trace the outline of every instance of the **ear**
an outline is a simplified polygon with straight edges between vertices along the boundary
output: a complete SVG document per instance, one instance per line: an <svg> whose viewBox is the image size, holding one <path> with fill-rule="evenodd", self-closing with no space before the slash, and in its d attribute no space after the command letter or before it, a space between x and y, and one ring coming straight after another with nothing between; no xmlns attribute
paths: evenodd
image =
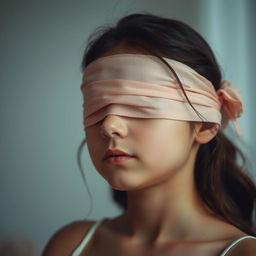
<svg viewBox="0 0 256 256"><path fill-rule="evenodd" d="M203 144L207 143L216 136L220 127L219 124L214 123L210 123L202 122L195 125L195 127L196 132L195 133L195 137L194 141L198 143L199 144Z"/></svg>

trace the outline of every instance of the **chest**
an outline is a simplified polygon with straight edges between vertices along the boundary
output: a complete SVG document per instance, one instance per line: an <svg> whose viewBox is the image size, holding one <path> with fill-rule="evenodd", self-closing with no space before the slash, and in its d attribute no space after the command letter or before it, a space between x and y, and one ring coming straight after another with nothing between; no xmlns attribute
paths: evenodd
<svg viewBox="0 0 256 256"><path fill-rule="evenodd" d="M135 246L129 243L125 243L117 238L115 239L106 238L105 240L96 240L92 241L84 251L81 256L102 256L100 255L109 256L117 255L124 256L160 256L196 256L220 256L222 252L228 244L227 242L193 243L170 243L156 247L144 246Z"/></svg>

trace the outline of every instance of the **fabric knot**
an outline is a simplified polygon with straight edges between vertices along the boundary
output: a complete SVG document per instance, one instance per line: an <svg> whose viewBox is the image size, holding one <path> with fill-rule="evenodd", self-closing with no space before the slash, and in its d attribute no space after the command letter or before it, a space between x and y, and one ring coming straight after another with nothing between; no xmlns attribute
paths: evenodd
<svg viewBox="0 0 256 256"><path fill-rule="evenodd" d="M218 97L221 104L221 111L223 119L222 120L222 125L225 127L230 119L233 123L236 129L238 136L242 136L240 126L237 120L242 114L243 112L243 103L242 99L240 95L241 93L241 89L239 88L235 88L231 87L231 83L228 81L223 81L222 80L220 89L217 92Z"/></svg>

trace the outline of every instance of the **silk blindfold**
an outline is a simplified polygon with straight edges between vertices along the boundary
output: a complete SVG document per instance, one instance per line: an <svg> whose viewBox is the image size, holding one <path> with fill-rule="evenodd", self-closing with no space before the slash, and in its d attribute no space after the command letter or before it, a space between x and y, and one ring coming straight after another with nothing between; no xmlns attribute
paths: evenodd
<svg viewBox="0 0 256 256"><path fill-rule="evenodd" d="M180 87L175 76L168 66L155 56L139 54L118 54L100 58L92 62L86 67L81 88L84 98L84 126L88 127L95 124L103 119L110 114L128 117L141 118L156 118L189 121L210 122L219 124L220 126L227 124L228 119L232 119L238 129L236 118L241 115L242 109L242 102L237 92L232 91L235 96L231 97L224 88L216 92L211 82L186 65L171 59L163 58L173 68L181 82L186 94L193 106L199 114L191 107ZM222 120L222 111L223 103L229 103L224 105L230 109L229 114L226 110L225 120Z"/></svg>

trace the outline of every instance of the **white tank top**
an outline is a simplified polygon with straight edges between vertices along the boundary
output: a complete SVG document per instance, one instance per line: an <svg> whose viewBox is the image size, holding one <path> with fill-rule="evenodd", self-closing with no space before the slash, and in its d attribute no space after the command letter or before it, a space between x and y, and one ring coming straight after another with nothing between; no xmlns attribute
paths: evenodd
<svg viewBox="0 0 256 256"><path fill-rule="evenodd" d="M72 256L80 256L80 255L92 237L97 229L105 219L103 219L92 225L92 226L88 232L78 246L74 251L72 254ZM247 235L245 236L243 236L232 242L220 255L220 256L224 256L228 254L227 253L241 241L245 239L251 238L252 239L256 239L256 237L251 236Z"/></svg>

